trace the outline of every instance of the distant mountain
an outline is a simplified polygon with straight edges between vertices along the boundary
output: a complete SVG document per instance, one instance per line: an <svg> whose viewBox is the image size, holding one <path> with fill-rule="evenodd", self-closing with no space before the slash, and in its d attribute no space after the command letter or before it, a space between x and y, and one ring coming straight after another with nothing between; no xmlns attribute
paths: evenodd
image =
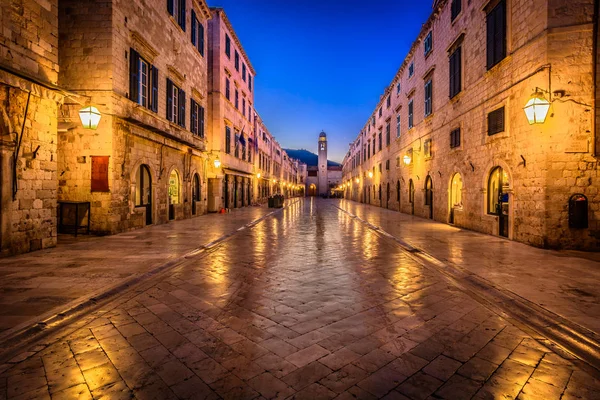
<svg viewBox="0 0 600 400"><path fill-rule="evenodd" d="M288 155L292 158L297 159L304 163L308 166L318 166L318 155L304 149L294 150L296 149L284 149ZM328 160L327 163L328 167L331 166L339 166L342 164L332 161Z"/></svg>

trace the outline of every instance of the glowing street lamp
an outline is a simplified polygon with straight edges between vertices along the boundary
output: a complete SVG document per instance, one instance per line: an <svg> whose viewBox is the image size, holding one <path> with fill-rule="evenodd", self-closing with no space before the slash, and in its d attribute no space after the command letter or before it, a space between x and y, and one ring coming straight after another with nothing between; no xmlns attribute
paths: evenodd
<svg viewBox="0 0 600 400"><path fill-rule="evenodd" d="M83 126L83 128L88 129L96 130L98 126L99 122L101 118L101 114L97 108L93 106L89 106L84 108L79 111L79 116Z"/></svg>
<svg viewBox="0 0 600 400"><path fill-rule="evenodd" d="M542 92L538 87L536 90L531 96L529 100L524 108L524 111L528 120L529 124L538 124L544 123L550 107L550 103L544 96Z"/></svg>
<svg viewBox="0 0 600 400"><path fill-rule="evenodd" d="M403 161L405 165L409 165L411 163L412 159L410 155L409 154L405 154L403 158Z"/></svg>
<svg viewBox="0 0 600 400"><path fill-rule="evenodd" d="M360 178L356 178L356 183L359 184L360 182Z"/></svg>
<svg viewBox="0 0 600 400"><path fill-rule="evenodd" d="M217 157L214 161L214 166L216 169L220 168L221 164L220 160Z"/></svg>
<svg viewBox="0 0 600 400"><path fill-rule="evenodd" d="M260 179L261 175L260 173L257 173L257 178Z"/></svg>
<svg viewBox="0 0 600 400"><path fill-rule="evenodd" d="M369 178L373 178L373 172L371 171L370 170L368 174Z"/></svg>

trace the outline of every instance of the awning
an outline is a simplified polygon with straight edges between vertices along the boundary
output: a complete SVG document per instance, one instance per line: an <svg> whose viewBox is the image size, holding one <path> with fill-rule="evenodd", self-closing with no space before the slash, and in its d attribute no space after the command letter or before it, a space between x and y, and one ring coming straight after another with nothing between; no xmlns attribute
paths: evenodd
<svg viewBox="0 0 600 400"><path fill-rule="evenodd" d="M253 178L255 176L252 174L244 171L228 168L223 168L223 171L227 174Z"/></svg>

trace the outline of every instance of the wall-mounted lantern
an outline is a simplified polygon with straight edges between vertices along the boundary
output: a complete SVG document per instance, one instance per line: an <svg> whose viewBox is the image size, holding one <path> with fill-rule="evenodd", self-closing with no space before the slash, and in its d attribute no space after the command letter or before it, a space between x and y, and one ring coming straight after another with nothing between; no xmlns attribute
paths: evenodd
<svg viewBox="0 0 600 400"><path fill-rule="evenodd" d="M356 183L359 184L360 182L360 178L356 178Z"/></svg>
<svg viewBox="0 0 600 400"><path fill-rule="evenodd" d="M544 123L548 113L550 106L550 102L544 96L542 89L536 88L535 92L531 95L525 107L524 106L524 111L528 120L529 124L540 124Z"/></svg>
<svg viewBox="0 0 600 400"><path fill-rule="evenodd" d="M403 157L403 161L405 165L409 165L412 163L413 153L413 149L409 149L405 155Z"/></svg>
<svg viewBox="0 0 600 400"><path fill-rule="evenodd" d="M101 114L97 108L93 106L89 106L84 108L79 111L79 116L82 123L83 128L88 129L96 130L101 118Z"/></svg>
<svg viewBox="0 0 600 400"><path fill-rule="evenodd" d="M373 178L373 172L371 171L370 170L368 174L369 178Z"/></svg>
<svg viewBox="0 0 600 400"><path fill-rule="evenodd" d="M214 166L216 169L220 168L221 164L220 160L217 157L214 161Z"/></svg>
<svg viewBox="0 0 600 400"><path fill-rule="evenodd" d="M257 173L257 178L260 179L261 175L260 173Z"/></svg>

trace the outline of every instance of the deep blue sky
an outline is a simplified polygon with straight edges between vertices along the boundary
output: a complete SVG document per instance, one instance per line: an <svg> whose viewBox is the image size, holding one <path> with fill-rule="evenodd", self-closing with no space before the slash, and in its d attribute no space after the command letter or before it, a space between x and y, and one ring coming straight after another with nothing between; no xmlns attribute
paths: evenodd
<svg viewBox="0 0 600 400"><path fill-rule="evenodd" d="M328 134L329 159L341 162L348 149L348 144L355 138L377 103L380 95L391 81L423 24L431 12L431 0L233 0L208 0L209 5L224 8L257 74L255 81L255 106L269 130L284 148L304 148L316 153L318 136L322 129Z"/></svg>

